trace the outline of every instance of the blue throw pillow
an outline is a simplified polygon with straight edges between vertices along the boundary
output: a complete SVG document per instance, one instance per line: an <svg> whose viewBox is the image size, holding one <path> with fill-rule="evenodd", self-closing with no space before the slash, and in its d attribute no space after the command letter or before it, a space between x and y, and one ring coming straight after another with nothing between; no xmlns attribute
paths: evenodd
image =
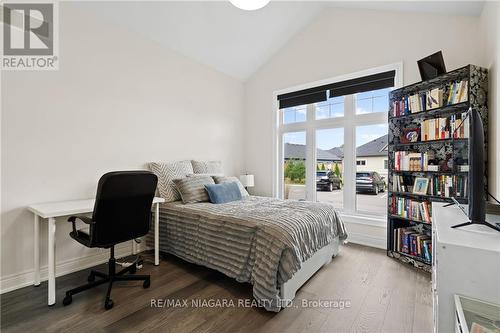
<svg viewBox="0 0 500 333"><path fill-rule="evenodd" d="M241 197L241 192L236 182L226 182L228 183L214 184L206 184L205 187L208 193L210 200L210 202L216 204L220 204L229 202L234 201L241 200L242 196Z"/></svg>

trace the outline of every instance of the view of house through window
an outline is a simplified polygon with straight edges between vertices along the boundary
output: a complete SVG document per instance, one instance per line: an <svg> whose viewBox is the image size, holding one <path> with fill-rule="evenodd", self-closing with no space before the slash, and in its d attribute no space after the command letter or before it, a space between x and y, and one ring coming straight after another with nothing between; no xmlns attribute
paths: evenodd
<svg viewBox="0 0 500 333"><path fill-rule="evenodd" d="M342 96L332 96L332 89L326 92L327 100L305 105L291 107L280 110L280 123L279 127L283 176L280 182L283 197L287 199L310 200L330 203L347 213L356 213L381 217L387 214L387 177L388 169L387 142L388 124L387 120L389 104L388 95L392 88L385 88Z"/></svg>
<svg viewBox="0 0 500 333"><path fill-rule="evenodd" d="M343 209L343 158L344 132L343 128L335 128L333 129L324 129L316 131L316 179L317 201L332 203L336 208Z"/></svg>
<svg viewBox="0 0 500 333"><path fill-rule="evenodd" d="M387 170L386 166L387 160L387 140L388 128L387 123L374 125L362 126L356 127L356 156L357 160L356 171L356 198L357 212L379 215L385 215L387 210L387 194L386 190L387 184Z"/></svg>

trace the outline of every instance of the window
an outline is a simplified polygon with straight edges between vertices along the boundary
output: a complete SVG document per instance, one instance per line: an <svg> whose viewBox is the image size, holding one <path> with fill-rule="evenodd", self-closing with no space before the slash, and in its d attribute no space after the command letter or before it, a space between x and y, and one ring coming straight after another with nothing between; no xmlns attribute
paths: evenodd
<svg viewBox="0 0 500 333"><path fill-rule="evenodd" d="M283 141L284 145L283 149L284 153L283 168L283 182L284 186L283 191L285 199L306 200L306 189L305 185L306 179L306 134L303 130L302 132L289 132L283 134Z"/></svg>
<svg viewBox="0 0 500 333"><path fill-rule="evenodd" d="M387 171L384 167L384 161L387 161L387 144L388 122L380 124L360 126L356 126L356 149L357 155L366 156L366 159L357 161L356 174L356 211L366 214L382 216L386 214L387 208L387 196L385 192L386 184Z"/></svg>
<svg viewBox="0 0 500 333"><path fill-rule="evenodd" d="M324 129L316 130L316 195L317 201L332 203L336 208L343 209L343 164L344 128L333 128L331 129Z"/></svg>
<svg viewBox="0 0 500 333"><path fill-rule="evenodd" d="M333 97L324 102L320 102L316 103L315 107L316 115L316 119L323 119L339 117L344 117L344 96L339 97Z"/></svg>
<svg viewBox="0 0 500 333"><path fill-rule="evenodd" d="M332 84L317 86L298 91L286 92L277 96L281 110L281 120L277 127L278 161L280 165L276 168L278 175L274 187L276 194L283 198L301 199L331 203L346 214L360 214L381 217L385 215L387 210L386 182L387 172L388 95L394 85L400 65L392 65L348 77L354 77L344 81L332 80ZM371 81L363 82L368 77Z"/></svg>
<svg viewBox="0 0 500 333"><path fill-rule="evenodd" d="M296 107L292 107L288 108L282 110L283 116L283 123L285 124L301 122L305 122L306 120L307 111L306 106L300 106Z"/></svg>
<svg viewBox="0 0 500 333"><path fill-rule="evenodd" d="M384 170L388 170L388 161L386 158L384 161Z"/></svg>
<svg viewBox="0 0 500 333"><path fill-rule="evenodd" d="M378 90L370 91L356 94L356 114L363 114L379 112L387 112L389 108L388 94L392 88L386 88Z"/></svg>

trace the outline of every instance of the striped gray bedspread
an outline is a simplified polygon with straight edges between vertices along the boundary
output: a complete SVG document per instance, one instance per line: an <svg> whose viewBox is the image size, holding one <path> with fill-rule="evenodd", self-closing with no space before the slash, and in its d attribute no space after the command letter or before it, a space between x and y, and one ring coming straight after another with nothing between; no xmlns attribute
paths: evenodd
<svg viewBox="0 0 500 333"><path fill-rule="evenodd" d="M240 282L250 282L253 286L253 295L257 301L269 311L280 311L279 286L291 278L300 268L302 263L313 255L316 251L329 244L337 235L343 241L347 236L344 226L336 210L330 204L275 199L263 197L250 196L238 201L222 204L201 203L187 204L176 202L163 204L160 209L160 250L173 254L187 261L215 269Z"/></svg>

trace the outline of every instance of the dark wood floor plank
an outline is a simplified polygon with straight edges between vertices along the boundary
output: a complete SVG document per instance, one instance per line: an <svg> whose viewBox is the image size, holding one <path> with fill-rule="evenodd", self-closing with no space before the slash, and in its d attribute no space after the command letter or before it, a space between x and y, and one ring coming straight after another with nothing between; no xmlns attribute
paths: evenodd
<svg viewBox="0 0 500 333"><path fill-rule="evenodd" d="M351 331L410 333L430 332L432 326L432 307L429 276L388 258L384 251L351 244L343 247L340 255L319 271L298 291L293 306L278 313L268 312L261 308L251 307L193 307L191 301L214 300L232 301L236 306L240 300L252 300L252 286L229 278L218 272L186 262L172 256L167 256L158 267L146 263L139 274L151 274L151 288L143 289L140 283L118 283L113 288L112 297L115 307L107 312L102 308L106 285L74 296L72 305L65 307L61 305L65 290L86 283L88 269L57 278L57 293L58 303L53 307L46 307L47 285L45 281L39 288L27 287L1 295L1 332L90 332L94 333L107 332L206 332L345 332ZM331 308L302 307L302 301L335 300L350 300L351 307L343 310ZM189 307L151 307L151 299L188 300ZM101 265L96 269L106 271L105 265ZM151 254L145 258L151 260Z"/></svg>

